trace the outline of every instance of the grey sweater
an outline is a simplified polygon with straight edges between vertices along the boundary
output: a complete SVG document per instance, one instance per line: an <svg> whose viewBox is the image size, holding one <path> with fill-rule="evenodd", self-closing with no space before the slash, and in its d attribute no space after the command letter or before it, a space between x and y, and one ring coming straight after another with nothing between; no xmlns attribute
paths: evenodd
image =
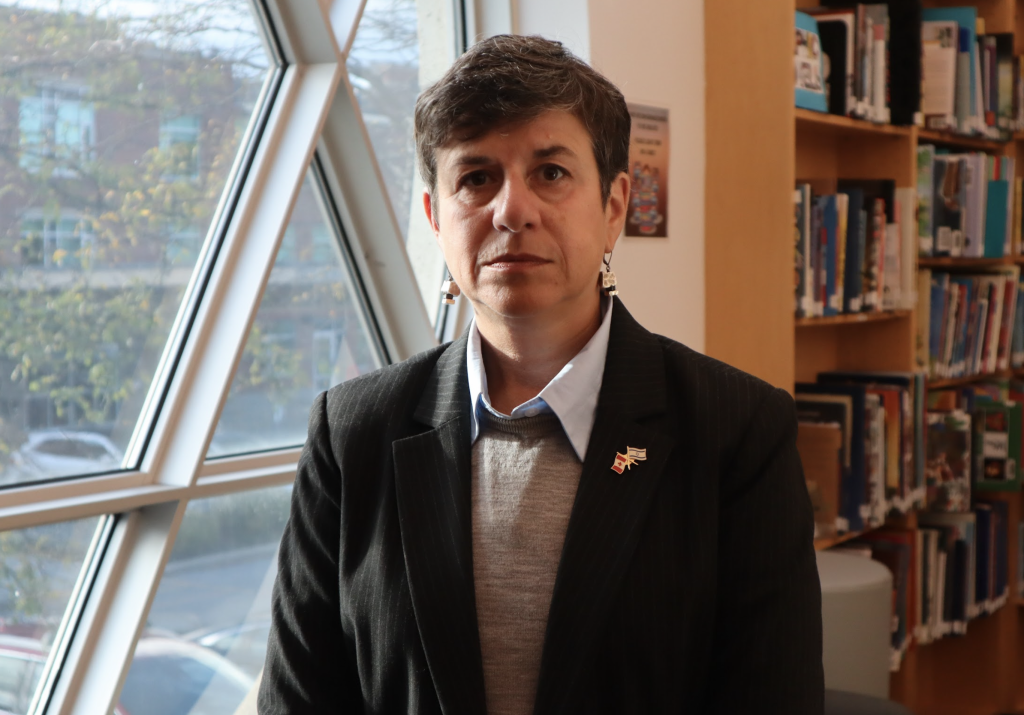
<svg viewBox="0 0 1024 715"><path fill-rule="evenodd" d="M499 417L481 409L481 433L472 450L472 491L473 569L488 715L528 715L533 710L542 650L552 591L569 518L582 467L555 414L516 419Z"/></svg>

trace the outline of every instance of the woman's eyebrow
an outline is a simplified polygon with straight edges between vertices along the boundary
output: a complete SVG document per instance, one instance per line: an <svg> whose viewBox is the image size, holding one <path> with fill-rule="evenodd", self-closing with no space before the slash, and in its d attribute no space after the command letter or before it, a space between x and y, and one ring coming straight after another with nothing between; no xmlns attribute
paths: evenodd
<svg viewBox="0 0 1024 715"><path fill-rule="evenodd" d="M576 158L576 153L568 147L563 145L552 145L554 146L538 149L534 153L534 158L549 158L564 155Z"/></svg>

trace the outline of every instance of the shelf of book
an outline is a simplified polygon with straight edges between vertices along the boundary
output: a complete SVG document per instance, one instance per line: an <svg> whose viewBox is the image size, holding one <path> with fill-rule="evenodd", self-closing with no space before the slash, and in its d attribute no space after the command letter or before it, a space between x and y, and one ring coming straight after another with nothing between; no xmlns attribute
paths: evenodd
<svg viewBox="0 0 1024 715"><path fill-rule="evenodd" d="M894 311L884 311L861 313L842 314L833 316L796 318L794 322L795 327L818 327L851 324L859 324L871 322L906 319L910 317L912 311L906 310L898 310Z"/></svg>
<svg viewBox="0 0 1024 715"><path fill-rule="evenodd" d="M918 257L918 268L965 269L988 268L1014 264L1020 257L1008 257L997 258L944 257Z"/></svg>
<svg viewBox="0 0 1024 715"><path fill-rule="evenodd" d="M970 385L970 384L992 380L1010 378L1015 376L1015 372L1011 370L1002 370L994 372L956 378L949 378L929 379L927 382L928 389L938 389Z"/></svg>
<svg viewBox="0 0 1024 715"><path fill-rule="evenodd" d="M918 187L918 146L933 144L944 154L982 152L1019 161L1016 176L1024 175L1024 132L1015 132L1011 141L1001 142L906 126L892 126L793 108L793 67L792 2L751 3L747 0L724 0L706 5L706 78L706 236L735 236L732 241L707 240L708 306L706 316L708 352L795 392L795 383L815 383L824 371L919 371L917 330L923 319L918 307L899 300L895 305L911 310L884 317L794 318L793 188L809 182L815 195L837 195L841 181L887 181L904 190ZM1024 710L1024 613L1017 598L994 612L969 621L966 634L910 646L891 682L890 695L917 715L988 715ZM927 9L974 5L987 33L1015 32L1015 54L1024 53L1024 0L923 0ZM1014 256L978 263L963 259L920 259L911 255L911 281L920 267L939 273L995 273L1001 268L1024 264L1024 257ZM1006 521L1014 527L1021 522L1024 495L1015 492L983 495L988 501L1003 500L1010 506ZM918 528L917 512L909 513L905 523L888 524L880 530L918 537L931 527ZM927 381L926 388L976 384L994 376L982 375L969 378ZM1007 548L1012 590L1017 573L1018 543L1014 538ZM846 544L858 537L847 534L834 540L816 539L815 548ZM796 1L798 10L825 3L839 9L839 2ZM765 340L763 326L771 326L782 339ZM749 131L751 117L757 117L758 132ZM888 4L892 13L911 4ZM750 211L751 197L757 197L757 211ZM1007 370L995 376L1024 376ZM745 239L749 235L764 237L755 243ZM746 21L737 26L734 18L742 14ZM758 282L771 273L774 283ZM783 115L789 120L785 127L776 120Z"/></svg>
<svg viewBox="0 0 1024 715"><path fill-rule="evenodd" d="M932 130L920 128L916 128L916 142L935 144L948 148L974 150L983 151L996 154L1001 154L1012 146L1007 142L996 141L980 137L958 134L950 132Z"/></svg>
<svg viewBox="0 0 1024 715"><path fill-rule="evenodd" d="M911 128L886 124L881 124L855 118L841 116L804 109L796 108L795 115L798 129L803 128L824 128L837 132L848 132L852 134L871 134L895 136L909 138L911 134Z"/></svg>

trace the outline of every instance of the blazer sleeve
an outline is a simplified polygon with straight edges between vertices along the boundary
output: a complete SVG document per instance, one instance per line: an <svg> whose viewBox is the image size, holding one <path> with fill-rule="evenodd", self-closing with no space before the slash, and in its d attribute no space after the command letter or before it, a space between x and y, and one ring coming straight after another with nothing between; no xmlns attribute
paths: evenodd
<svg viewBox="0 0 1024 715"><path fill-rule="evenodd" d="M784 390L774 388L761 403L741 439L732 467L723 475L720 508L719 594L714 651L707 712L734 715L749 713L787 715L821 715L824 708L824 680L822 660L821 594L813 542L813 514L796 445L797 424L793 400Z"/></svg>
<svg viewBox="0 0 1024 715"><path fill-rule="evenodd" d="M306 715L359 713L364 710L353 648L341 628L339 604L339 576L341 475L332 451L326 407L326 392L318 396L311 409L307 442L300 458L293 490L290 516L283 535L278 558L278 573L272 596L272 620L267 653L256 707L260 715Z"/></svg>

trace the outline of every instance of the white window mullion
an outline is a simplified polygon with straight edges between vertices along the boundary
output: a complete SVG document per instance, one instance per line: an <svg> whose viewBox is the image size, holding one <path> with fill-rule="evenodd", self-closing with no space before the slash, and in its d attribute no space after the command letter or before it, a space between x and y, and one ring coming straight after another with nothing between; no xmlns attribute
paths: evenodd
<svg viewBox="0 0 1024 715"><path fill-rule="evenodd" d="M323 132L320 151L326 181L341 215L356 266L361 275L391 361L397 362L436 345L437 341L427 313L393 208L387 199L387 191L351 84L346 77L334 98Z"/></svg>
<svg viewBox="0 0 1024 715"><path fill-rule="evenodd" d="M293 40L298 36L319 60L328 49L332 55L315 64L293 64L287 68L204 293L154 429L140 470L156 483L120 501L109 492L90 508L131 509L118 523L54 691L48 713L92 715L111 712L117 701L189 499L291 482L295 464L277 464L209 478L195 486L213 432L290 215L343 69L323 13L310 12L310 6L319 11L319 3L307 3L302 10L277 13L282 22L299 24L276 29ZM149 497L162 499L161 503L137 507ZM312 42L317 31L328 37L327 42Z"/></svg>
<svg viewBox="0 0 1024 715"><path fill-rule="evenodd" d="M93 715L112 712L129 666L136 641L142 629L164 565L169 555L174 536L183 516L186 503L181 501L161 504L135 511L122 518L116 526L105 556L47 710L50 715Z"/></svg>
<svg viewBox="0 0 1024 715"><path fill-rule="evenodd" d="M340 73L339 64L304 65L288 67L253 165L197 315L142 467L154 476L158 483L180 485L192 484L203 458L271 269L293 205L303 179Z"/></svg>

